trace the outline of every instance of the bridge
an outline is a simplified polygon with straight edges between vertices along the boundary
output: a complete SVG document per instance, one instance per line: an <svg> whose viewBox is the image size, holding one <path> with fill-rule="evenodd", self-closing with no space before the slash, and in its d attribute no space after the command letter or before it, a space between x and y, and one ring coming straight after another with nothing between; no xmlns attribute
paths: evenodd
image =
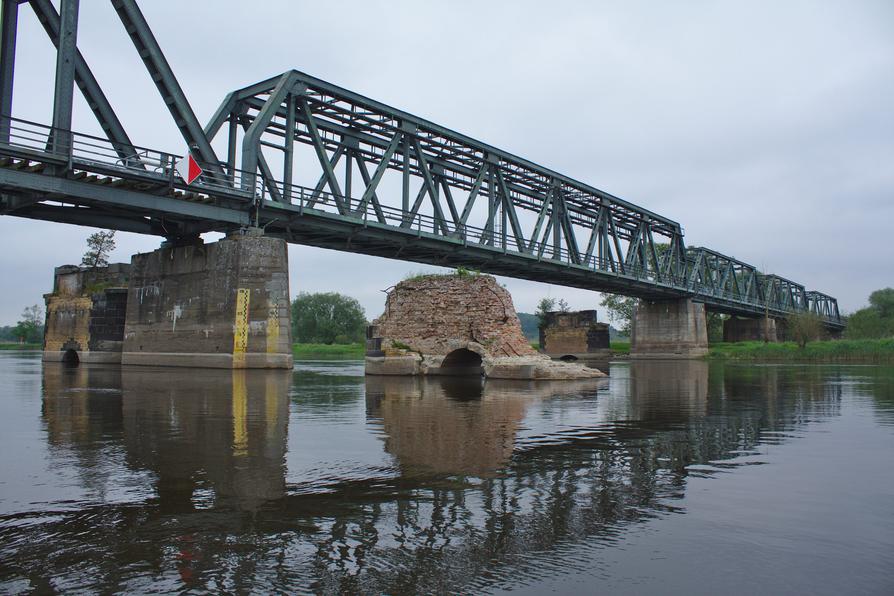
<svg viewBox="0 0 894 596"><path fill-rule="evenodd" d="M175 174L174 164L183 156L137 145L130 138L77 47L78 0L62 0L59 13L49 0L3 0L0 66L0 214L163 236L177 246L204 232L262 228L266 236L302 244L449 267L463 266L495 274L641 298L647 301L690 300L711 311L744 317L785 317L798 312L815 312L831 332L844 328L835 298L706 247L686 246L681 224L579 181L482 142L296 70L229 93L202 127L135 0L110 0L191 153L204 171L198 180L188 185ZM21 3L30 5L57 50L53 122L37 123L14 118L12 108L17 22ZM71 127L74 83L80 89L105 134L104 138L78 133Z"/></svg>

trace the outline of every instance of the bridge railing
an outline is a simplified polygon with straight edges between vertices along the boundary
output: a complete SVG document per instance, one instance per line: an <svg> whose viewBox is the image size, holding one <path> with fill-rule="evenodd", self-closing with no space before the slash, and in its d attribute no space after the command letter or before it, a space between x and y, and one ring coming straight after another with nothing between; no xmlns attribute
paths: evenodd
<svg viewBox="0 0 894 596"><path fill-rule="evenodd" d="M492 229L466 224L457 225L453 221L422 213L409 214L401 209L368 201L364 204L359 197L336 196L329 192L297 185L285 185L277 181L274 186L263 182L257 187L261 197L268 201L278 201L280 197L284 197L301 212L310 210L362 221L365 225L376 224L401 229L409 233L424 234L490 249L587 269L629 279L662 285L676 289L685 289L685 274L660 273L651 268L623 262L598 255L573 255L563 244L558 247L549 242L519 242L512 234L499 228Z"/></svg>
<svg viewBox="0 0 894 596"><path fill-rule="evenodd" d="M223 193L240 196L248 201L263 191L263 182L255 181L256 177L237 170L222 171L222 164L210 164L197 161L204 173L191 185L187 185L177 177L175 166L182 156L139 146L130 146L126 153L107 139L86 134L54 129L53 127L17 118L0 117L0 147L6 153L30 160L61 164L71 171L82 170L110 176L127 177L139 177L193 192ZM246 188L245 182L250 180L258 189Z"/></svg>

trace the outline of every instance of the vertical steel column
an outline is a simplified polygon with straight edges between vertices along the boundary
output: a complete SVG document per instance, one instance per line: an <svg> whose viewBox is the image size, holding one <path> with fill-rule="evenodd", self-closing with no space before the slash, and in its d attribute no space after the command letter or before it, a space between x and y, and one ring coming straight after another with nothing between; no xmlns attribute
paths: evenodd
<svg viewBox="0 0 894 596"><path fill-rule="evenodd" d="M77 48L77 35L79 0L62 0L60 6L60 15L61 25L57 53L54 103L52 127L53 125L51 151L58 153L68 153L71 149L71 131L75 67Z"/></svg>
<svg viewBox="0 0 894 596"><path fill-rule="evenodd" d="M231 186L235 188L236 153L237 149L237 136L239 124L237 114L234 112L230 114L228 128L228 150L227 157L228 179Z"/></svg>
<svg viewBox="0 0 894 596"><path fill-rule="evenodd" d="M351 198L352 194L352 180L353 160L355 156L353 147L349 146L345 153L345 181L344 185L345 203L347 210L350 214L352 207L352 202ZM346 143L350 140L349 139L345 139Z"/></svg>
<svg viewBox="0 0 894 596"><path fill-rule="evenodd" d="M507 239L508 217L508 211L507 213L509 198L501 191L505 189L500 189L499 193L504 198L499 202L501 214L501 234L502 246L504 250L507 249Z"/></svg>
<svg viewBox="0 0 894 596"><path fill-rule="evenodd" d="M296 102L294 94L290 93L287 98L286 107L287 111L286 124L286 135L284 149L284 173L283 196L283 202L287 203L291 203L291 186L293 182L294 141L296 121Z"/></svg>
<svg viewBox="0 0 894 596"><path fill-rule="evenodd" d="M0 142L8 142L10 133L9 127L10 123L4 118L12 115L12 104L18 9L18 0L2 0L2 15L0 15L0 50L0 118L0 138Z"/></svg>
<svg viewBox="0 0 894 596"><path fill-rule="evenodd" d="M564 202L560 188L557 183L553 188L554 196L551 213L551 223L553 228L552 232L553 254L554 259L560 259L561 253L561 218L564 212L563 206Z"/></svg>
<svg viewBox="0 0 894 596"><path fill-rule="evenodd" d="M410 139L409 134L404 134L402 141L403 164L402 179L402 217L406 217L410 210L410 170L409 159ZM405 133L409 133L409 129L404 127L403 122L400 129Z"/></svg>
<svg viewBox="0 0 894 596"><path fill-rule="evenodd" d="M495 231L496 223L496 210L497 206L495 200L497 196L495 185L494 164L490 163L488 167L487 179L488 189L488 223L486 227L489 231L488 236L485 243L494 247L496 235ZM490 161L490 155L487 160Z"/></svg>

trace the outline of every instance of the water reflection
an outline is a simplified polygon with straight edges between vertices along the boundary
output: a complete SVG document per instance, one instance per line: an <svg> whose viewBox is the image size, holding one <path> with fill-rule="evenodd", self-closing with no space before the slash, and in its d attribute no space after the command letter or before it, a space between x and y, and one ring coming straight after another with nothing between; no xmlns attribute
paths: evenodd
<svg viewBox="0 0 894 596"><path fill-rule="evenodd" d="M492 476L508 462L514 450L517 431L531 401L584 391L593 396L598 386L606 384L598 379L568 382L524 381L454 377L427 378L374 376L366 378L366 394L367 412L370 420L381 424L385 434L385 450L396 457L403 471L410 474L428 473L464 476Z"/></svg>
<svg viewBox="0 0 894 596"><path fill-rule="evenodd" d="M159 505L166 512L187 511L214 505L253 510L268 501L282 498L285 492L284 467L288 414L289 371L246 371L159 369L131 367L93 367L67 368L47 365L43 374L43 414L51 444L68 445L82 454L110 440L118 440L125 451L127 466L152 472Z"/></svg>
<svg viewBox="0 0 894 596"><path fill-rule="evenodd" d="M157 590L420 593L517 587L557 574L591 571L598 553L618 542L631 527L684 509L688 478L732 470L762 444L787 442L814 422L840 416L842 396L856 385L851 377L834 369L802 367L727 367L698 362L637 362L612 368L611 379L565 383L494 381L469 385L443 379L360 378L352 368L304 366L293 372L44 367L41 418L59 470L74 470L106 489L67 507L63 503L80 497L50 495L27 511L0 517L0 554L7 565L0 577L0 590L91 591ZM395 466L392 474L331 480L324 487L288 475L288 438L309 433L332 418L358 432L372 433ZM350 447L333 431L304 455L325 466L333 451ZM140 474L145 492L118 494L112 489L126 473Z"/></svg>

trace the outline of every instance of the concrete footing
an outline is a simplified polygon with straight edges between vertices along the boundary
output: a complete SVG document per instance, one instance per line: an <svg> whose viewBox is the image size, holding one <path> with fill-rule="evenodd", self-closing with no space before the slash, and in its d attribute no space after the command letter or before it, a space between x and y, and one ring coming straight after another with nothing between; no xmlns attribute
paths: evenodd
<svg viewBox="0 0 894 596"><path fill-rule="evenodd" d="M631 341L631 358L647 359L686 358L697 358L708 354L707 324L704 306L689 299L679 299L664 301L640 301L636 308L632 324Z"/></svg>
<svg viewBox="0 0 894 596"><path fill-rule="evenodd" d="M154 252L133 256L121 364L226 368L292 368L287 251L285 240L264 237L258 232L232 235L216 243L164 246Z"/></svg>
<svg viewBox="0 0 894 596"><path fill-rule="evenodd" d="M765 317L753 318L748 318L730 317L723 322L723 342L762 341L777 342L777 325L775 319Z"/></svg>

